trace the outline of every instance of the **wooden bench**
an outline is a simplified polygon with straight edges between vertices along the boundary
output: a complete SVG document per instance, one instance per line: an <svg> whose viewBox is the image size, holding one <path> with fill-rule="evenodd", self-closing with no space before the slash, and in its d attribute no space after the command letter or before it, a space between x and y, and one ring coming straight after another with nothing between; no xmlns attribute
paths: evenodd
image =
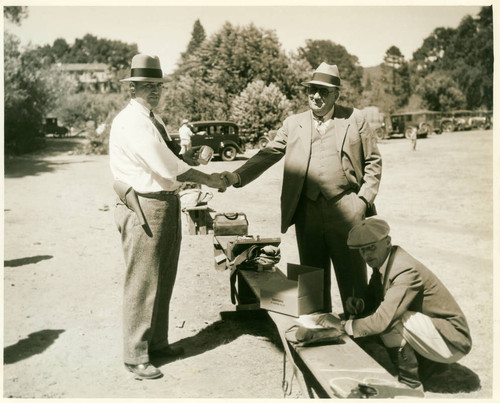
<svg viewBox="0 0 500 403"><path fill-rule="evenodd" d="M332 344L302 347L296 347L285 339L285 332L294 325L301 324L298 318L271 311L267 312L277 327L286 355L293 368L292 379L295 375L304 397L335 398L364 398L368 397L385 398L390 398L406 396L411 397L423 397L423 393L415 391L400 383L347 335L342 336L342 344ZM225 267L231 269L231 295L232 301L236 306L236 310L249 310L260 309L260 291L263 285L279 277L287 277L280 271L257 271L241 270L227 265L236 257L234 251L227 248L228 244L235 241L237 237L214 237L214 251L216 258L216 268L223 271ZM287 381L284 373L284 390L285 396L291 387L291 380ZM269 240L279 245L279 238L270 238ZM266 238L258 240L266 243ZM253 243L251 239L245 245ZM242 245L236 252L246 246Z"/></svg>
<svg viewBox="0 0 500 403"><path fill-rule="evenodd" d="M187 230L190 235L206 235L209 231L213 229L213 218L211 213L215 212L207 205L198 205L200 206L182 208L184 209L181 210L185 213L187 225Z"/></svg>

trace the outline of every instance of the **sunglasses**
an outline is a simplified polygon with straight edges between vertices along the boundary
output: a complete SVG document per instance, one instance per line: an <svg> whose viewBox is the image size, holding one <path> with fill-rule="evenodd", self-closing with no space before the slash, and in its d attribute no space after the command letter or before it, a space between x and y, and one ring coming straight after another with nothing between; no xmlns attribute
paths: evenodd
<svg viewBox="0 0 500 403"><path fill-rule="evenodd" d="M145 82L147 83L142 82L141 84L140 82L140 87L144 88L147 90L151 91L155 89L159 90L163 88L165 88L164 87L163 83L159 83Z"/></svg>
<svg viewBox="0 0 500 403"><path fill-rule="evenodd" d="M331 93L335 91L335 88L328 89L328 88L321 87L309 86L308 89L308 94L310 95L314 95L317 93L319 93L320 97L324 98L328 96Z"/></svg>

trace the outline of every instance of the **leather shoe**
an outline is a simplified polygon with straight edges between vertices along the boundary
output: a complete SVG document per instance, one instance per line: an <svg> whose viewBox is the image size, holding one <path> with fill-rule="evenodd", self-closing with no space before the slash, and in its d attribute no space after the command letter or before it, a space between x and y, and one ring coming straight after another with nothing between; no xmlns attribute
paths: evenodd
<svg viewBox="0 0 500 403"><path fill-rule="evenodd" d="M403 343L405 344L398 349L398 370L399 374L398 378L399 382L403 383L409 386L413 389L423 390L422 384L419 377L418 372L418 363L415 352L411 346L407 343Z"/></svg>
<svg viewBox="0 0 500 403"><path fill-rule="evenodd" d="M135 365L125 363L126 369L134 374L136 379L142 380L143 379L155 379L160 377L163 375L161 371L150 363L146 363Z"/></svg>
<svg viewBox="0 0 500 403"><path fill-rule="evenodd" d="M181 347L173 347L169 345L163 348L149 352L150 356L161 357L175 357L180 356L184 354L184 349Z"/></svg>

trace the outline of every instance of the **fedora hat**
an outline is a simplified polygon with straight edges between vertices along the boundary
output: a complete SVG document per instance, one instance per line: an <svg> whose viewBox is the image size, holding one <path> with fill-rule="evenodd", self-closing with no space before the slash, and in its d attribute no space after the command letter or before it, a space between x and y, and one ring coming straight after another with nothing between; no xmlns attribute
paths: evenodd
<svg viewBox="0 0 500 403"><path fill-rule="evenodd" d="M311 80L306 82L302 82L302 85L308 87L314 85L329 87L336 87L340 88L341 84L337 65L330 65L323 61L314 72Z"/></svg>
<svg viewBox="0 0 500 403"><path fill-rule="evenodd" d="M165 81L158 56L152 56L144 54L137 54L132 58L131 67L130 77L119 81L140 81L161 82Z"/></svg>

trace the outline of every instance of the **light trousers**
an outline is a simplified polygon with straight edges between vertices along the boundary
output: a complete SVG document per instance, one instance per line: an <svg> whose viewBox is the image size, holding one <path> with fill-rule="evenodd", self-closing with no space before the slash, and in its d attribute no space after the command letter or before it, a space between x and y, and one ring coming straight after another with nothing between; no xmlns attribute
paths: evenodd
<svg viewBox="0 0 500 403"><path fill-rule="evenodd" d="M123 332L124 362L133 365L149 362L149 351L160 349L168 345L169 306L177 271L182 234L179 197L170 193L156 198L138 197L151 232L149 233L140 225L134 212L118 201L115 211L115 221L121 236L126 268L123 299Z"/></svg>
<svg viewBox="0 0 500 403"><path fill-rule="evenodd" d="M418 354L430 360L442 363L454 363L464 356L464 354L445 342L443 338L434 325L430 317L419 312L407 311L400 320L396 322L388 333L381 334L381 338L387 348L400 347L405 340Z"/></svg>

